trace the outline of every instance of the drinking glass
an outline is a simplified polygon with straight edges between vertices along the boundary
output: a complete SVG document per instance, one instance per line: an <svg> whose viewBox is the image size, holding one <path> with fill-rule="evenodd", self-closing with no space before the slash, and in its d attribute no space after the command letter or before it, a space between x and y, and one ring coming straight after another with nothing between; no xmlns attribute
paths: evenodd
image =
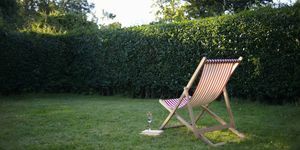
<svg viewBox="0 0 300 150"><path fill-rule="evenodd" d="M151 130L151 124L153 119L152 114L151 112L148 112L147 115L148 129L149 130Z"/></svg>

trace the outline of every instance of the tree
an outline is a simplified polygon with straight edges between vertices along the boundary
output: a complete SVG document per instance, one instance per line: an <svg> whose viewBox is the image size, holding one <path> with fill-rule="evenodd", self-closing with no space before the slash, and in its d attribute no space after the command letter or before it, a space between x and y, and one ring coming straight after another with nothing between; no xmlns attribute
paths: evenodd
<svg viewBox="0 0 300 150"><path fill-rule="evenodd" d="M189 17L192 18L197 18L213 16L221 15L222 14L227 10L237 13L238 12L249 9L254 6L261 6L271 2L273 2L273 0L185 0L183 1L187 2L186 9Z"/></svg>
<svg viewBox="0 0 300 150"><path fill-rule="evenodd" d="M89 3L88 0L59 0L58 5L59 3L59 7L62 11L67 12L79 13L86 14L91 13L91 10L94 9L95 5L93 3Z"/></svg>
<svg viewBox="0 0 300 150"><path fill-rule="evenodd" d="M155 13L156 16L160 23L161 22L170 22L179 21L187 19L185 15L185 10L184 5L182 5L180 0L154 0L154 3L152 7L157 8L156 12Z"/></svg>
<svg viewBox="0 0 300 150"><path fill-rule="evenodd" d="M16 0L0 0L0 29L11 29L15 28L16 24L13 24L13 22L17 22L14 19L17 14L18 10L18 8Z"/></svg>
<svg viewBox="0 0 300 150"><path fill-rule="evenodd" d="M212 16L220 15L223 11L223 1L219 0L186 0L187 4L186 6L186 10L188 14L189 18L196 18Z"/></svg>
<svg viewBox="0 0 300 150"><path fill-rule="evenodd" d="M25 14L32 14L42 12L48 15L53 11L57 10L62 12L63 13L75 13L87 15L89 13L91 13L91 11L94 7L94 3L90 3L86 0L18 0L19 3Z"/></svg>
<svg viewBox="0 0 300 150"><path fill-rule="evenodd" d="M121 29L122 28L122 24L119 22L115 22L111 23L107 25L100 25L100 28L103 29Z"/></svg>
<svg viewBox="0 0 300 150"><path fill-rule="evenodd" d="M109 11L102 10L102 17L101 18L102 20L107 19L113 19L117 16L115 14L108 12Z"/></svg>
<svg viewBox="0 0 300 150"><path fill-rule="evenodd" d="M156 15L159 21L164 21L169 22L178 21L186 19L196 19L205 17L216 16L223 14L226 11L234 12L235 13L252 8L255 6L262 6L272 2L274 0L154 0L154 4L153 6L159 10L156 10Z"/></svg>
<svg viewBox="0 0 300 150"><path fill-rule="evenodd" d="M96 19L92 17L92 21L88 21L89 14L92 14L92 9L94 8L94 4L88 2L88 0L17 0L19 7L19 11L18 16L16 20L21 20L17 27L22 31L29 31L42 33L57 34L75 32L81 32L85 30L93 30L99 28L95 21Z"/></svg>
<svg viewBox="0 0 300 150"><path fill-rule="evenodd" d="M1 0L0 3L0 17L2 13L3 16L9 16L14 15L17 11L17 4L16 0Z"/></svg>

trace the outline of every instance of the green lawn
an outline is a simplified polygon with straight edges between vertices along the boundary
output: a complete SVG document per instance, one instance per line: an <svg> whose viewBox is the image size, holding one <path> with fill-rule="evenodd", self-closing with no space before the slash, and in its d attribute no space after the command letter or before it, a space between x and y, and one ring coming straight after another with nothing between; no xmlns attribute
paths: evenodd
<svg viewBox="0 0 300 150"><path fill-rule="evenodd" d="M167 130L161 135L157 137L149 137L138 134L146 128L146 112L151 111L154 117L153 128L157 129L168 113L155 99L133 99L121 97L106 97L95 95L88 96L68 94L38 94L36 95L26 95L18 96L0 97L0 149L90 149L186 149L213 149L194 137L193 134L184 127L180 128ZM248 102L243 103L237 100L232 100L232 107L238 129L248 137L241 141L234 135L227 130L207 134L208 137L214 141L227 141L228 143L221 148L228 149L300 149L300 110L299 106L290 105L280 106L274 106ZM212 103L211 108L221 116L226 116L226 111L224 105L224 101ZM207 116L197 124L203 126L212 124L215 122ZM175 120L170 123L177 123Z"/></svg>

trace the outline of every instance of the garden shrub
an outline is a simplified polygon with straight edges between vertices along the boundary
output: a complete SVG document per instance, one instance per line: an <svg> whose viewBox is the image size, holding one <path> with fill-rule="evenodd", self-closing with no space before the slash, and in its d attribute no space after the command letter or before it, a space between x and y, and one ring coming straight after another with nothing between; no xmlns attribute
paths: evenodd
<svg viewBox="0 0 300 150"><path fill-rule="evenodd" d="M190 78L201 58L205 55L209 58L236 58L243 56L243 60L230 82L228 89L234 96L275 103L293 102L299 100L299 79L300 69L299 64L300 36L300 6L279 9L265 8L254 11L247 11L234 15L228 15L198 20L175 23L139 26L120 29L102 29L87 33L81 32L62 35L47 35L31 33L17 33L0 30L1 61L0 88L2 94L26 91L31 92L35 91L56 92L99 92L105 95L109 95L118 93L130 95L136 97L170 97L178 96Z"/></svg>

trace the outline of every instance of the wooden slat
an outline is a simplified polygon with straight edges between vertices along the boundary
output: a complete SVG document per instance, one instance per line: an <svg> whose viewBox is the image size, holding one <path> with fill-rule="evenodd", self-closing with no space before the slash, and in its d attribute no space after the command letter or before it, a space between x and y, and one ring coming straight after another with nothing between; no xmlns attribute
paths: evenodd
<svg viewBox="0 0 300 150"><path fill-rule="evenodd" d="M195 80L198 75L200 70L204 64L206 60L206 57L203 57L196 69L191 78L186 87L189 89L190 89Z"/></svg>
<svg viewBox="0 0 300 150"><path fill-rule="evenodd" d="M235 128L236 127L234 121L233 115L230 104L228 94L226 88L226 86L223 90L223 93L225 101L228 114L230 118L230 124L232 128Z"/></svg>
<svg viewBox="0 0 300 150"><path fill-rule="evenodd" d="M227 124L224 120L213 112L211 110L204 106L201 107L206 110L208 113L209 114L216 120L220 123L224 125Z"/></svg>
<svg viewBox="0 0 300 150"><path fill-rule="evenodd" d="M193 128L191 124L186 121L180 116L177 114L175 115L177 119L189 129L192 131L193 131Z"/></svg>
<svg viewBox="0 0 300 150"><path fill-rule="evenodd" d="M178 103L175 108L170 111L170 113L162 124L159 129L161 130L164 129L164 128L169 121L175 113L175 112L183 99L185 95L185 92L183 92L180 97Z"/></svg>
<svg viewBox="0 0 300 150"><path fill-rule="evenodd" d="M229 130L233 132L235 134L241 138L245 138L245 135L241 133L240 132L233 128L229 128Z"/></svg>
<svg viewBox="0 0 300 150"><path fill-rule="evenodd" d="M204 114L205 110L202 110L197 116L195 120L196 124L197 122Z"/></svg>
<svg viewBox="0 0 300 150"><path fill-rule="evenodd" d="M183 124L177 124L179 125L168 126L164 127L164 129L177 128L186 126Z"/></svg>

